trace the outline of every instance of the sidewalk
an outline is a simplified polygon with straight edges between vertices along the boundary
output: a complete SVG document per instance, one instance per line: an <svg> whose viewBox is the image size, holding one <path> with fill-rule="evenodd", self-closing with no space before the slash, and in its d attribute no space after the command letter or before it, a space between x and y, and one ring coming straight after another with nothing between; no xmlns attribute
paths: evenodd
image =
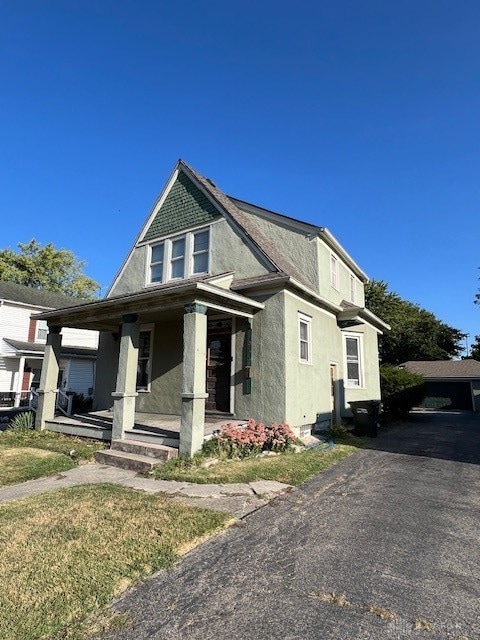
<svg viewBox="0 0 480 640"><path fill-rule="evenodd" d="M177 501L187 504L225 511L236 517L241 518L266 504L277 495L291 490L292 486L273 481L258 481L245 484L225 484L219 485L157 480L137 476L136 472L94 463L80 466L53 476L29 481L19 484L0 488L0 504L49 491L83 484L100 483L113 483L154 494L162 493Z"/></svg>

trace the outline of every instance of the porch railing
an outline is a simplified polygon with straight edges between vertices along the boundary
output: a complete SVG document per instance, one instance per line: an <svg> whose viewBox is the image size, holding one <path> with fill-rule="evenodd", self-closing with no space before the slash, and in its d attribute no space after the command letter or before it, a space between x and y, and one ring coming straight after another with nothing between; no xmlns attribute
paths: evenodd
<svg viewBox="0 0 480 640"><path fill-rule="evenodd" d="M28 391L16 392L18 391L8 391L4 392L0 392L0 407L8 408L12 407L25 407L29 406L30 402L30 392Z"/></svg>
<svg viewBox="0 0 480 640"><path fill-rule="evenodd" d="M67 392L62 391L64 390L59 389L57 394L56 407L59 411L61 411L64 415L68 416L72 415L73 393Z"/></svg>

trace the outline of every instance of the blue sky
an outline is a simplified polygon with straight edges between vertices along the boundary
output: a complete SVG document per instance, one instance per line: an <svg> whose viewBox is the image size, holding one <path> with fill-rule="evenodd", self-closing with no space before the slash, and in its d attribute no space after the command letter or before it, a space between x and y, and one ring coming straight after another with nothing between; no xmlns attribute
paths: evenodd
<svg viewBox="0 0 480 640"><path fill-rule="evenodd" d="M294 0L194 1L173 2L141 0L3 0L0 5L0 69L2 78L0 108L0 249L34 238L70 249L87 263L86 272L107 288L179 156L211 179L226 193L329 228L371 278L387 280L391 290L435 313L443 321L473 336L480 333L480 308L472 303L478 287L480 220L480 3L472 1Z"/></svg>

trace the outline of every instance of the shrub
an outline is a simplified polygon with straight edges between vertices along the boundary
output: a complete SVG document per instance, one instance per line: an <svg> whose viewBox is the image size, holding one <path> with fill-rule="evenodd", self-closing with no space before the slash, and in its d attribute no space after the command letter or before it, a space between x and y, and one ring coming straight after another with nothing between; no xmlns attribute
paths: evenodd
<svg viewBox="0 0 480 640"><path fill-rule="evenodd" d="M289 426L284 423L280 424L274 423L268 427L261 422L257 423L254 419L250 419L247 426L240 427L230 423L222 426L220 430L204 446L204 452L210 454L224 454L228 457L236 457L243 458L250 455L254 455L266 451L282 452L290 449L295 442L296 438Z"/></svg>
<svg viewBox="0 0 480 640"><path fill-rule="evenodd" d="M9 427L11 429L18 432L29 431L34 428L35 419L35 415L33 411L26 411L17 414L10 422Z"/></svg>
<svg viewBox="0 0 480 640"><path fill-rule="evenodd" d="M410 410L421 403L425 395L425 389L423 377L403 369L388 365L385 365L380 368L380 378L382 400L385 413L392 415L407 415Z"/></svg>
<svg viewBox="0 0 480 640"><path fill-rule="evenodd" d="M90 412L92 410L93 402L93 398L84 396L84 394L74 392L73 396L72 405L72 413L77 413L81 414Z"/></svg>
<svg viewBox="0 0 480 640"><path fill-rule="evenodd" d="M337 425L332 425L325 433L325 437L328 439L340 439L348 437L349 432L345 426L341 424Z"/></svg>

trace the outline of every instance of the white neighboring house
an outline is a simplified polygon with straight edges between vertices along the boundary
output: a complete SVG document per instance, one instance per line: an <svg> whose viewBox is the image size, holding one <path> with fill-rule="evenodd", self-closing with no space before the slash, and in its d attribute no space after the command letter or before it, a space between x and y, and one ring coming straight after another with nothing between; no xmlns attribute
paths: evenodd
<svg viewBox="0 0 480 640"><path fill-rule="evenodd" d="M34 317L38 313L84 303L85 301L46 291L38 290L10 282L0 281L0 407L16 407L28 404L30 389L38 389L48 329L47 323ZM62 345L58 386L65 392L70 391L90 398L93 393L98 342L98 332L84 329L64 328L62 332Z"/></svg>

